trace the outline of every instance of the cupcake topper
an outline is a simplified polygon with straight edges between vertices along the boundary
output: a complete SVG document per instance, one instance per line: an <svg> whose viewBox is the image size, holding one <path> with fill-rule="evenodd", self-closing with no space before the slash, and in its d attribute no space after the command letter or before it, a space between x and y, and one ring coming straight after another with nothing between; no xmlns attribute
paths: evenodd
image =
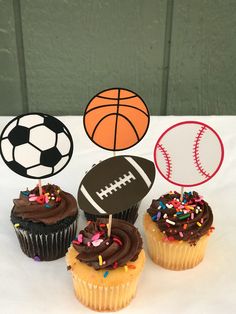
<svg viewBox="0 0 236 314"><path fill-rule="evenodd" d="M135 145L143 138L147 131L150 119L148 109L141 97L135 93L127 89L121 88L112 88L103 91L94 96L90 101L86 108L83 121L85 130L89 138L97 145L107 150L113 151L113 156L116 156L115 152L133 147ZM108 234L110 236L112 216L109 214Z"/></svg>
<svg viewBox="0 0 236 314"><path fill-rule="evenodd" d="M105 160L92 168L84 177L80 185L78 192L78 203L80 208L91 214L109 214L109 226L111 226L111 215L125 210L141 200L149 191L153 184L155 177L155 168L154 163L146 159L135 156L116 156Z"/></svg>
<svg viewBox="0 0 236 314"><path fill-rule="evenodd" d="M39 187L41 191L41 179L55 175L65 168L71 158L73 150L73 142L70 132L62 122L54 117L43 113L30 113L28 114L20 115L11 120L5 127L2 132L0 138L0 152L3 159L7 166L16 173L25 177L39 179Z"/></svg>
<svg viewBox="0 0 236 314"><path fill-rule="evenodd" d="M87 106L84 115L84 128L89 138L97 145L107 150L116 151L127 149L135 145L143 138L147 131L149 124L149 118L150 120L148 109L141 97L129 90L120 88L112 88L101 92L94 96Z"/></svg>
<svg viewBox="0 0 236 314"><path fill-rule="evenodd" d="M185 121L176 124L167 129L160 137L157 142L154 151L154 158L156 166L161 175L169 182L182 187L181 194L183 194L183 187L189 187L196 186L204 183L211 179L219 170L223 161L224 153L223 143L216 131L209 126L201 122L193 121Z"/></svg>

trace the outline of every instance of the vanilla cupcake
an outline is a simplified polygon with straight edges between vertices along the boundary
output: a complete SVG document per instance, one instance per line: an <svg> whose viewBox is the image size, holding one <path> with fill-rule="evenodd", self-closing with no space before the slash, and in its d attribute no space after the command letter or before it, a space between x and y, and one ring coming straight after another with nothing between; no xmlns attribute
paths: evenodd
<svg viewBox="0 0 236 314"><path fill-rule="evenodd" d="M205 200L195 192L184 192L182 203L180 200L180 194L176 192L171 192L162 196L157 200L153 200L151 205L144 217L144 227L147 240L148 250L150 256L155 263L165 268L175 270L182 270L194 267L201 262L205 254L206 245L210 234L215 227L212 227L213 219L212 210Z"/></svg>
<svg viewBox="0 0 236 314"><path fill-rule="evenodd" d="M91 309L99 311L115 311L127 306L135 295L138 280L143 269L145 261L145 254L142 248L142 240L138 231L133 225L123 220L113 219L112 222L111 237L107 236L107 219L97 219L97 222L90 222L84 230L80 231L77 239L73 241L66 256L67 269L71 271L75 293L80 302Z"/></svg>

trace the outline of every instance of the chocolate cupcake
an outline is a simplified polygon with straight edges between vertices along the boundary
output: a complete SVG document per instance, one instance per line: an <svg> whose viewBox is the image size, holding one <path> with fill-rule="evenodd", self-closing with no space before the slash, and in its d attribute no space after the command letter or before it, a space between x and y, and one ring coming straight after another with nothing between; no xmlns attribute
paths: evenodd
<svg viewBox="0 0 236 314"><path fill-rule="evenodd" d="M11 212L11 219L22 250L26 255L38 261L48 261L57 259L64 256L71 242L75 237L76 233L78 210L75 198L70 194L61 190L58 186L49 184L42 187L42 195L39 194L39 188L37 187L30 191L21 191L18 199L14 199L14 206Z"/></svg>
<svg viewBox="0 0 236 314"><path fill-rule="evenodd" d="M135 223L138 217L138 212L141 202L142 201L140 201L126 210L123 211L115 214L113 216L114 218L121 219L133 224ZM97 219L104 218L108 218L108 215L91 214L84 211L84 214L87 220L90 221L96 221Z"/></svg>
<svg viewBox="0 0 236 314"><path fill-rule="evenodd" d="M84 230L80 231L77 239L73 241L66 256L67 265L67 269L71 271L76 296L82 304L94 310L101 311L115 311L127 306L135 295L137 286L138 280L143 269L145 261L145 254L142 248L142 239L137 229L131 224L123 220L113 219L112 221L111 236L108 238L107 219L97 219L97 222L90 222Z"/></svg>
<svg viewBox="0 0 236 314"><path fill-rule="evenodd" d="M148 251L153 261L162 267L175 270L181 270L191 268L195 266L201 262L204 256L208 237L215 227L212 227L213 219L212 210L208 204L196 191L184 193L182 202L180 199L180 194L176 192L171 192L162 196L158 199L153 201L144 217L144 223L145 233L147 237Z"/></svg>

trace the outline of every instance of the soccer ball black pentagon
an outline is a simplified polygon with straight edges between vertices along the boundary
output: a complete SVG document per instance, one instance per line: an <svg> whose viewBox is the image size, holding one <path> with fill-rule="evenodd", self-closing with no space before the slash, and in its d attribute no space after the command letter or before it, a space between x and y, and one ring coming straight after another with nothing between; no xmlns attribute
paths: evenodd
<svg viewBox="0 0 236 314"><path fill-rule="evenodd" d="M68 163L71 158L73 150L73 142L70 132L62 122L54 117L43 113L32 113L30 114L20 115L9 122L2 132L0 139L0 152L4 161L9 167L13 171L23 176L33 178L44 178L49 177L61 171Z"/></svg>

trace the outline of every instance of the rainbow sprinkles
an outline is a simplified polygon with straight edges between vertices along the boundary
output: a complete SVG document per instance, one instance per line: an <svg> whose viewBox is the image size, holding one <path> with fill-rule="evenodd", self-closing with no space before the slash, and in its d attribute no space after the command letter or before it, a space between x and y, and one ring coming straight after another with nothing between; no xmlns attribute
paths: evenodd
<svg viewBox="0 0 236 314"><path fill-rule="evenodd" d="M172 191L167 194L163 195L157 200L153 200L148 212L152 219L158 226L163 235L163 241L187 241L191 245L196 245L197 241L205 234L209 235L214 229L212 225L213 217L211 209L207 202L204 201L203 197L194 191L190 192L184 192L182 203L180 200L180 194Z"/></svg>

